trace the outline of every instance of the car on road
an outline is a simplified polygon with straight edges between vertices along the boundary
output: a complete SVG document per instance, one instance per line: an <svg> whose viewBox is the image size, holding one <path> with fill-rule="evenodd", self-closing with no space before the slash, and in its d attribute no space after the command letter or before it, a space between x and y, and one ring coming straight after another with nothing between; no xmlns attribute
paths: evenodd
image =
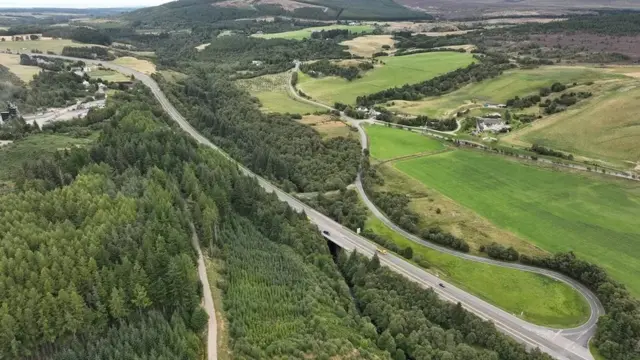
<svg viewBox="0 0 640 360"><path fill-rule="evenodd" d="M439 285L441 288L445 288L445 285L443 283L439 283Z"/></svg>
<svg viewBox="0 0 640 360"><path fill-rule="evenodd" d="M330 232L326 230L324 230L321 232L325 235L330 235Z"/></svg>
<svg viewBox="0 0 640 360"><path fill-rule="evenodd" d="M376 252L380 253L384 255L385 254L387 254L387 250L382 248L377 247L376 250Z"/></svg>

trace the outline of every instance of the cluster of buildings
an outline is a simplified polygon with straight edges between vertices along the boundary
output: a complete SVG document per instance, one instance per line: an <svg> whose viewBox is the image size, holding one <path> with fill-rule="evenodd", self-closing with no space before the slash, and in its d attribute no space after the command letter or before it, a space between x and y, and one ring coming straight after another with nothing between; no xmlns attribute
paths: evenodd
<svg viewBox="0 0 640 360"><path fill-rule="evenodd" d="M14 117L18 117L19 115L18 109L16 105L12 103L9 102L7 106L6 110L0 111L0 124L1 124L8 120L9 118Z"/></svg>
<svg viewBox="0 0 640 360"><path fill-rule="evenodd" d="M501 133L510 131L511 126L506 123L502 118L501 114L496 112L487 114L481 117L476 117L476 127L475 134L479 134L484 132Z"/></svg>
<svg viewBox="0 0 640 360"><path fill-rule="evenodd" d="M381 114L382 113L373 109L374 108L370 109L365 107L360 107L356 108L356 111L363 113L370 118L375 118Z"/></svg>

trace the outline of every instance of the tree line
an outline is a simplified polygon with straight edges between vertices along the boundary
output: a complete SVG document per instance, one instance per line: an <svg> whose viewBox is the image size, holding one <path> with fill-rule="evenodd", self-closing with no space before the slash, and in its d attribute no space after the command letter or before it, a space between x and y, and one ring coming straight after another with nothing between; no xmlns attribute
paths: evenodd
<svg viewBox="0 0 640 360"><path fill-rule="evenodd" d="M465 85L501 75L506 70L514 67L515 65L509 63L507 58L486 57L479 63L473 63L468 66L417 84L406 84L400 87L396 87L388 89L372 94L358 97L356 101L358 105L371 106L375 104L392 100L418 100L424 97L441 95L455 90Z"/></svg>
<svg viewBox="0 0 640 360"><path fill-rule="evenodd" d="M85 47L79 47L65 46L62 51L61 55L66 56L80 58L93 59L97 59L109 61L115 59L115 56L109 52L108 48L101 47L97 46Z"/></svg>
<svg viewBox="0 0 640 360"><path fill-rule="evenodd" d="M300 69L301 71L313 77L334 76L338 76L350 81L362 77L361 73L373 69L374 65L369 62L359 62L357 66L349 65L351 66L340 66L333 63L328 60L321 60L316 62L301 64Z"/></svg>

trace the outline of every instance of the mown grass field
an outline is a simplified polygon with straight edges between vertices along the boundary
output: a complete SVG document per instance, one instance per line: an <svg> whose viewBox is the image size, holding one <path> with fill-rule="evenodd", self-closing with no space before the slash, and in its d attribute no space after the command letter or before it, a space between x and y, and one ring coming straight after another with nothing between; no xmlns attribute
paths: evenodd
<svg viewBox="0 0 640 360"><path fill-rule="evenodd" d="M11 144L0 147L0 180L8 180L17 175L22 167L22 163L34 157L34 154L52 154L59 150L69 148L76 146L85 146L94 140L96 135L86 138L75 138L68 136L53 134L35 134L14 142Z"/></svg>
<svg viewBox="0 0 640 360"><path fill-rule="evenodd" d="M84 44L65 39L42 39L44 40L28 41L7 41L0 43L0 49L5 50L9 50L12 52L28 53L30 54L33 49L44 52L51 51L57 54L60 54L65 46L81 47L88 46L100 46L98 45Z"/></svg>
<svg viewBox="0 0 640 360"><path fill-rule="evenodd" d="M453 283L457 286L523 319L541 325L553 327L572 327L582 324L589 318L589 308L584 298L572 288L561 282L536 274L469 261L435 251L406 239L387 227L377 219L371 216L364 227L391 240L402 248L412 246L414 256L419 255L428 262L430 266L429 270L437 274L442 278Z"/></svg>
<svg viewBox="0 0 640 360"><path fill-rule="evenodd" d="M421 82L468 65L473 62L473 58L470 54L454 52L433 52L406 56L381 58L384 64L364 73L361 78L351 81L338 77L325 77L316 79L299 72L298 88L314 98L327 104L338 102L349 104L354 104L358 96L378 92L392 87Z"/></svg>
<svg viewBox="0 0 640 360"><path fill-rule="evenodd" d="M415 115L425 115L439 117L448 115L453 110L465 105L470 106L474 104L481 105L485 103L503 103L515 96L520 96L537 93L540 88L551 85L556 82L560 82L566 84L587 82L606 79L624 78L623 75L615 74L599 69L584 67L548 66L535 69L509 71L498 77L469 85L444 96L428 98L418 101L395 101L388 108L392 110Z"/></svg>
<svg viewBox="0 0 640 360"><path fill-rule="evenodd" d="M20 65L20 60L19 55L0 53L0 65L3 65L8 68L10 72L14 74L26 83L30 82L35 74L39 73L41 69L39 67L31 66Z"/></svg>
<svg viewBox="0 0 640 360"><path fill-rule="evenodd" d="M282 73L267 75L249 79L238 80L236 83L239 87L243 88L251 94L259 99L261 105L261 109L266 112L274 112L298 114L308 114L325 109L296 100L289 95L288 88L289 75L286 71Z"/></svg>
<svg viewBox="0 0 640 360"><path fill-rule="evenodd" d="M374 26L370 25L355 25L351 26L347 25L327 25L329 26L313 27L292 31L278 33L262 34L254 34L250 36L267 39L278 38L300 40L310 37L312 33L324 30L346 29L353 33L368 33L374 30Z"/></svg>
<svg viewBox="0 0 640 360"><path fill-rule="evenodd" d="M556 114L535 122L529 126L504 137L504 141L513 144L525 146L535 143L591 158L608 161L615 165L629 166L629 161L640 165L640 121L637 115L640 111L640 81L633 80L631 84L624 82L612 84L609 89L560 113Z"/></svg>
<svg viewBox="0 0 640 360"><path fill-rule="evenodd" d="M131 80L126 76L116 71L106 69L104 70L94 70L88 73L91 78L96 79L101 79L105 81L114 82L122 82Z"/></svg>
<svg viewBox="0 0 640 360"><path fill-rule="evenodd" d="M134 57L121 57L112 61L113 63L132 68L137 71L147 74L152 74L156 72L156 66L152 62L145 60L138 59Z"/></svg>
<svg viewBox="0 0 640 360"><path fill-rule="evenodd" d="M465 240L471 246L471 253L481 254L479 250L482 245L487 246L494 242L499 243L507 247L512 246L521 253L532 255L547 255L548 253L537 247L530 242L507 230L501 228L482 216L418 181L395 168L394 163L390 162L376 167L377 171L381 174L384 180L384 185L376 186L375 191L388 191L406 194L409 198L409 208L419 215L419 224L421 228L427 228L436 227Z"/></svg>
<svg viewBox="0 0 640 360"><path fill-rule="evenodd" d="M602 266L616 279L627 285L633 294L640 295L640 228L637 223L640 218L640 184L630 181L606 179L594 174L575 174L523 164L500 157L472 151L458 150L397 162L396 168L486 218L501 228L508 230L550 252L573 251L581 258Z"/></svg>
<svg viewBox="0 0 640 360"><path fill-rule="evenodd" d="M424 153L440 151L445 149L445 146L440 142L431 138L410 131L378 125L372 125L364 127L369 140L369 148L371 156L377 160L386 160L408 155L419 153Z"/></svg>

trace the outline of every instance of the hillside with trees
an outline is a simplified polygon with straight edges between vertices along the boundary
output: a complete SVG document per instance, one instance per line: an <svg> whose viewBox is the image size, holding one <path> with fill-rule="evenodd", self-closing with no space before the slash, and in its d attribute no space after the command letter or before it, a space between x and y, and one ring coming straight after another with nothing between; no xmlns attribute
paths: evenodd
<svg viewBox="0 0 640 360"><path fill-rule="evenodd" d="M181 0L157 6L140 9L124 15L123 18L142 27L157 27L173 29L184 28L189 28L195 25L203 25L220 21L268 16L283 16L302 19L321 20L423 20L433 19L430 15L424 12L414 10L399 4L392 0L355 1L333 0L318 0L294 2L292 6L285 8L278 4L267 2L246 2L240 1L234 4L224 1L194 0Z"/></svg>
<svg viewBox="0 0 640 360"><path fill-rule="evenodd" d="M194 76L175 84L160 82L170 100L190 121L195 128L235 158L257 173L277 183L287 191L306 192L342 189L354 181L360 160L361 149L357 140L343 137L338 137L325 140L313 129L296 121L290 115L280 114L263 114L245 91L239 89L233 84L215 76Z"/></svg>

